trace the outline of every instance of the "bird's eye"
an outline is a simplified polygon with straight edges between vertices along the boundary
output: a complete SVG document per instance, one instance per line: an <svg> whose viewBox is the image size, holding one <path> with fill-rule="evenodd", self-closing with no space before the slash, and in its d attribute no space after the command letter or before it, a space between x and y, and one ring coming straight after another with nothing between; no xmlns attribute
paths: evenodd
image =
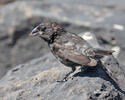
<svg viewBox="0 0 125 100"><path fill-rule="evenodd" d="M36 28L40 31L45 31L46 29L47 28L43 25L40 25Z"/></svg>
<svg viewBox="0 0 125 100"><path fill-rule="evenodd" d="M41 29L39 25L37 28L37 30L39 30L40 32Z"/></svg>
<svg viewBox="0 0 125 100"><path fill-rule="evenodd" d="M41 31L45 31L46 29L46 27L45 26L41 26Z"/></svg>

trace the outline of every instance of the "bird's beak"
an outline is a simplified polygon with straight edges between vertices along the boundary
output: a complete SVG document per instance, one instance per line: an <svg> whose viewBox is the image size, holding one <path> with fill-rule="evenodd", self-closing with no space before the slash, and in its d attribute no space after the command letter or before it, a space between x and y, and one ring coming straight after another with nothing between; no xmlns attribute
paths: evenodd
<svg viewBox="0 0 125 100"><path fill-rule="evenodd" d="M31 33L30 31L29 36L33 36L32 31Z"/></svg>
<svg viewBox="0 0 125 100"><path fill-rule="evenodd" d="M30 32L29 36L36 36L38 34L38 30L36 28L34 29Z"/></svg>
<svg viewBox="0 0 125 100"><path fill-rule="evenodd" d="M31 32L30 31L29 36L37 36L38 33L35 33Z"/></svg>

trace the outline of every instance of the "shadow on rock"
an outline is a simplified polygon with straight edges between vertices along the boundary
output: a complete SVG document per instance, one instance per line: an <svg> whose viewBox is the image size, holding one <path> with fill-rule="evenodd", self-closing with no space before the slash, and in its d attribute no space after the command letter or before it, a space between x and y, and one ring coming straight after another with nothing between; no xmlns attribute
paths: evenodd
<svg viewBox="0 0 125 100"><path fill-rule="evenodd" d="M107 70L103 68L106 67L99 61L96 67L92 68L88 68L85 72L79 72L74 75L74 77L79 77L77 76L82 77L99 77L105 80L110 82L119 92L125 95L125 91L120 88L117 82L108 75L105 70Z"/></svg>

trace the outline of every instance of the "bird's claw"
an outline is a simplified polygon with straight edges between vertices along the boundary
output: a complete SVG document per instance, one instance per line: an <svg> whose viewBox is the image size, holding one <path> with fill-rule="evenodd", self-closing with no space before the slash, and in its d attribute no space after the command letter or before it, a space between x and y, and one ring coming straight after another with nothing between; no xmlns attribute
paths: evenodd
<svg viewBox="0 0 125 100"><path fill-rule="evenodd" d="M75 78L72 76L68 77L65 77L61 80L57 80L57 82L65 82L69 80L69 79L73 80Z"/></svg>

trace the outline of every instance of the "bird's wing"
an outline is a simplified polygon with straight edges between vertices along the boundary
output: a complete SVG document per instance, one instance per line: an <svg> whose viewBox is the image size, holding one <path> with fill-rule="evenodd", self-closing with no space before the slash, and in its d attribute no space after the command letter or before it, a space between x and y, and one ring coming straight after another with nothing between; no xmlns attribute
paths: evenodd
<svg viewBox="0 0 125 100"><path fill-rule="evenodd" d="M69 41L67 44L67 45L55 43L54 45L56 49L56 53L55 51L56 55L57 55L61 58L72 62L80 65L86 65L90 63L91 61L91 59L88 59L90 58L84 55L80 52L77 50L75 46L70 44L68 46Z"/></svg>
<svg viewBox="0 0 125 100"><path fill-rule="evenodd" d="M70 40L71 43L75 43L74 47L75 46L77 50L77 51L83 53L81 54L85 55L89 57L96 58L101 58L106 55L113 55L111 54L115 51L111 50L106 50L97 48L93 48L89 43L77 35L70 34L70 36L69 34L66 38L68 39L68 43Z"/></svg>

